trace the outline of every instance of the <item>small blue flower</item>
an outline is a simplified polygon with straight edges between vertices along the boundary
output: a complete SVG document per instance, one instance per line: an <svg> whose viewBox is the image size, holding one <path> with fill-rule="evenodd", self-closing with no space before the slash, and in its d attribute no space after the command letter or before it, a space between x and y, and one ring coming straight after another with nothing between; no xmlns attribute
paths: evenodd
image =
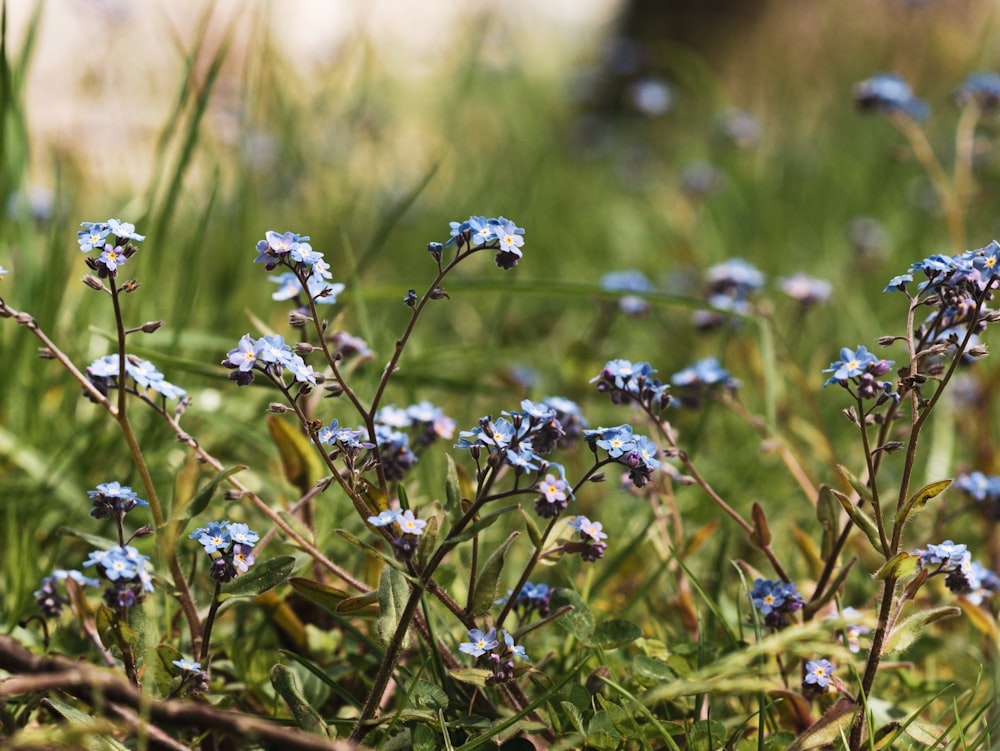
<svg viewBox="0 0 1000 751"><path fill-rule="evenodd" d="M606 450L610 458L617 458L628 452L633 451L636 447L636 442L631 425L624 424L614 428L605 429L600 438L596 441L596 445L601 448Z"/></svg>
<svg viewBox="0 0 1000 751"><path fill-rule="evenodd" d="M526 660L529 659L523 646L515 645L514 639L512 635L508 633L506 629L503 629L504 642L509 653Z"/></svg>
<svg viewBox="0 0 1000 751"><path fill-rule="evenodd" d="M252 369L258 360L258 353L256 349L256 341L248 334L244 334L238 342L238 346L227 353L227 359L222 363L237 369L243 373Z"/></svg>
<svg viewBox="0 0 1000 751"><path fill-rule="evenodd" d="M106 238L110 231L108 225L104 223L83 222L81 224L85 229L78 232L78 241L81 251L86 252L104 247L106 243Z"/></svg>
<svg viewBox="0 0 1000 751"><path fill-rule="evenodd" d="M828 300L832 292L832 285L827 281L809 276L804 273L800 272L789 277L781 278L778 281L784 293L806 307Z"/></svg>
<svg viewBox="0 0 1000 751"><path fill-rule="evenodd" d="M251 547L260 539L258 533L250 529L247 524L241 523L228 523L227 526L229 536L232 542L249 547Z"/></svg>
<svg viewBox="0 0 1000 751"><path fill-rule="evenodd" d="M750 597L755 607L765 616L771 613L782 606L785 600L785 589L784 582L755 579L753 588L750 593Z"/></svg>
<svg viewBox="0 0 1000 751"><path fill-rule="evenodd" d="M921 121L927 118L931 111L926 103L914 96L910 87L900 76L891 74L880 74L856 84L854 88L854 98L860 110L871 110L890 113L898 112L907 116L916 121Z"/></svg>
<svg viewBox="0 0 1000 751"><path fill-rule="evenodd" d="M399 512L387 509L382 511L376 516L369 516L366 520L375 527L382 527L387 526L395 522Z"/></svg>
<svg viewBox="0 0 1000 751"><path fill-rule="evenodd" d="M807 662L805 668L804 684L821 688L826 689L830 682L834 669L832 663L826 658Z"/></svg>
<svg viewBox="0 0 1000 751"><path fill-rule="evenodd" d="M228 531L228 522L210 522L206 527L197 529L196 531L189 535L189 539L196 539L204 548L206 553L210 554L221 551L229 547L232 541Z"/></svg>
<svg viewBox="0 0 1000 751"><path fill-rule="evenodd" d="M497 239L496 229L498 223L496 219L488 219L482 216L471 216L467 222L463 223L465 229L470 230L470 244L474 246L486 244Z"/></svg>
<svg viewBox="0 0 1000 751"><path fill-rule="evenodd" d="M396 517L396 521L404 534L422 535L427 523L425 520L417 519L412 510L408 509Z"/></svg>
<svg viewBox="0 0 1000 751"><path fill-rule="evenodd" d="M289 300L294 298L302 292L302 286L297 276L294 272L289 271L276 276L269 276L268 280L278 285L278 290L272 294L272 300L279 301Z"/></svg>
<svg viewBox="0 0 1000 751"><path fill-rule="evenodd" d="M461 643L459 646L460 651L478 657L496 648L499 644L496 638L496 629L492 628L485 635L480 629L473 629L468 632L469 642Z"/></svg>
<svg viewBox="0 0 1000 751"><path fill-rule="evenodd" d="M568 521L569 526L579 531L582 536L596 542L607 539L608 535L604 532L602 523L597 521L592 521L586 516L579 515L573 518Z"/></svg>
<svg viewBox="0 0 1000 751"><path fill-rule="evenodd" d="M910 272L905 274L896 276L891 279L883 290L883 292L898 291L905 291L907 284L913 281L913 276Z"/></svg>
<svg viewBox="0 0 1000 751"><path fill-rule="evenodd" d="M861 376L867 369L869 365L877 364L880 360L862 345L855 350L846 347L842 348L840 353L841 357L839 361L831 363L830 367L821 372L834 374L826 383L844 381L850 378Z"/></svg>
<svg viewBox="0 0 1000 751"><path fill-rule="evenodd" d="M1000 76L991 72L979 72L968 75L960 87L955 93L955 99L960 105L964 105L973 100L977 102L980 107L987 110L994 109L1000 104Z"/></svg>
<svg viewBox="0 0 1000 751"><path fill-rule="evenodd" d="M957 544L949 539L939 544L929 544L926 550L919 550L915 551L919 556L921 565L931 565L936 564L953 567L960 566L969 556L966 544Z"/></svg>
<svg viewBox="0 0 1000 751"><path fill-rule="evenodd" d="M172 664L184 671L199 673L201 672L201 667L199 662L192 661L185 658L177 660L173 660Z"/></svg>
<svg viewBox="0 0 1000 751"><path fill-rule="evenodd" d="M108 272L115 273L119 267L125 264L127 260L124 250L121 246L112 246L109 244L105 245L102 252L96 262L106 268Z"/></svg>
<svg viewBox="0 0 1000 751"><path fill-rule="evenodd" d="M135 228L134 224L120 221L116 219L108 219L107 226L113 235L122 240L131 240L140 242L145 240L145 236L135 233Z"/></svg>

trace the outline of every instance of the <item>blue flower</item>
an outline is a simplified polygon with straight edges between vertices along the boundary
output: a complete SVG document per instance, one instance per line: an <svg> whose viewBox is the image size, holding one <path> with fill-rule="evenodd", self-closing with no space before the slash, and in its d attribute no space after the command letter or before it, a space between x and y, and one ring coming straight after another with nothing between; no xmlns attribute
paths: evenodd
<svg viewBox="0 0 1000 751"><path fill-rule="evenodd" d="M971 101L976 101L981 108L989 110L994 109L1000 104L1000 76L991 72L979 72L968 75L960 87L955 93L955 99L960 105L964 105Z"/></svg>
<svg viewBox="0 0 1000 751"><path fill-rule="evenodd" d="M749 595L754 605L765 617L781 609L789 597L797 596L797 591L794 584L789 585L779 580L771 581L758 578L754 581L754 585Z"/></svg>
<svg viewBox="0 0 1000 751"><path fill-rule="evenodd" d="M247 524L241 523L227 523L227 527L230 539L234 543L246 546L251 547L260 539L258 533L250 529Z"/></svg>
<svg viewBox="0 0 1000 751"><path fill-rule="evenodd" d="M296 274L289 271L276 276L268 276L269 281L276 283L279 287L277 291L271 294L272 300L278 301L282 301L294 298L302 292L302 286Z"/></svg>
<svg viewBox="0 0 1000 751"><path fill-rule="evenodd" d="M249 334L245 334L240 339L236 348L230 350L227 354L227 358L222 364L238 369L241 373L251 370L257 362L259 354L256 349L256 342Z"/></svg>
<svg viewBox="0 0 1000 751"><path fill-rule="evenodd" d="M192 661L185 658L177 660L173 660L172 664L184 671L199 673L201 672L201 666L199 662Z"/></svg>
<svg viewBox="0 0 1000 751"><path fill-rule="evenodd" d="M624 424L614 428L605 429L596 443L597 446L606 450L610 458L616 458L635 449L636 445L635 439L631 425Z"/></svg>
<svg viewBox="0 0 1000 751"><path fill-rule="evenodd" d="M396 521L404 534L422 535L427 523L425 520L417 519L412 510L408 509L396 517Z"/></svg>
<svg viewBox="0 0 1000 751"><path fill-rule="evenodd" d="M228 531L228 522L210 522L206 527L197 529L189 535L189 539L196 539L204 548L206 553L212 553L219 552L229 547L232 541Z"/></svg>
<svg viewBox="0 0 1000 751"><path fill-rule="evenodd" d="M376 516L369 516L366 520L375 527L382 527L387 526L395 522L399 512L387 509L382 511Z"/></svg>
<svg viewBox="0 0 1000 751"><path fill-rule="evenodd" d="M816 661L807 661L805 668L804 685L815 686L824 689L828 687L834 670L833 666L829 660L824 658Z"/></svg>
<svg viewBox="0 0 1000 751"><path fill-rule="evenodd" d="M139 242L145 240L145 236L135 233L135 228L134 224L120 221L116 219L108 219L107 226L113 235L122 240L131 240Z"/></svg>
<svg viewBox="0 0 1000 751"><path fill-rule="evenodd" d="M603 524L597 521L592 521L586 516L579 515L567 521L569 526L579 531L583 537L589 538L592 541L597 542L607 538L609 536L603 532Z"/></svg>
<svg viewBox="0 0 1000 751"><path fill-rule="evenodd" d="M839 361L831 363L830 367L821 372L834 374L826 383L845 381L850 378L861 376L869 366L877 364L879 360L863 346L859 346L855 351L846 347L842 348L840 353L841 357Z"/></svg>
<svg viewBox="0 0 1000 751"><path fill-rule="evenodd" d="M970 556L966 544L957 544L949 539L939 544L929 544L926 550L918 550L914 552L919 556L921 565L930 565L935 564L952 567L959 566Z"/></svg>
<svg viewBox="0 0 1000 751"><path fill-rule="evenodd" d="M881 74L855 84L853 93L855 101L862 111L877 111L889 113L898 112L907 116L916 121L922 121L928 117L930 109L926 103L914 96L910 87L900 76L891 74Z"/></svg>
<svg viewBox="0 0 1000 751"><path fill-rule="evenodd" d="M131 487L121 485L116 481L97 485L97 490L87 491L92 503L91 516L101 519L109 518L112 512L126 513L137 506L149 506L148 502L138 497Z"/></svg>
<svg viewBox="0 0 1000 751"><path fill-rule="evenodd" d="M470 641L459 645L460 651L478 657L496 648L499 644L496 638L496 629L492 628L485 635L480 629L471 629L468 633Z"/></svg>
<svg viewBox="0 0 1000 751"><path fill-rule="evenodd" d="M146 563L148 556L142 555L132 546L117 546L107 550L92 551L83 565L87 567L96 565L100 566L100 574L110 581L139 579L144 590L153 591L152 579Z"/></svg>
<svg viewBox="0 0 1000 751"><path fill-rule="evenodd" d="M482 216L471 216L467 222L463 223L465 228L470 231L470 244L474 246L486 244L497 239L496 227L498 223L496 219L488 219Z"/></svg>
<svg viewBox="0 0 1000 751"><path fill-rule="evenodd" d="M513 636L504 629L503 633L505 645L507 647L508 653L525 660L529 659L525 652L525 648L522 646L515 645Z"/></svg>
<svg viewBox="0 0 1000 751"><path fill-rule="evenodd" d="M105 269L113 274L117 271L117 268L125 264L127 260L124 250L121 246L113 246L113 248L110 243L105 245L102 252L98 258L97 263L105 267Z"/></svg>
<svg viewBox="0 0 1000 751"><path fill-rule="evenodd" d="M913 281L913 276L910 272L905 274L896 276L891 279L883 290L883 292L898 291L905 291L907 284Z"/></svg>
<svg viewBox="0 0 1000 751"><path fill-rule="evenodd" d="M77 232L77 236L81 251L86 252L104 247L106 243L106 238L110 231L108 225L104 223L84 222L80 224L86 229Z"/></svg>
<svg viewBox="0 0 1000 751"><path fill-rule="evenodd" d="M232 550L232 558L233 564L239 573L246 573L249 567L254 563L255 559L252 553L251 546L246 544L234 544Z"/></svg>

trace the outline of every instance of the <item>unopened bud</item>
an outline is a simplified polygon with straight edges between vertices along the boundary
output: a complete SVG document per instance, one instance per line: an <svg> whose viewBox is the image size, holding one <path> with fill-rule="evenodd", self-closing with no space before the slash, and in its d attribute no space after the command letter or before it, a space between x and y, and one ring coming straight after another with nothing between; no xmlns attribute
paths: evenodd
<svg viewBox="0 0 1000 751"><path fill-rule="evenodd" d="M154 534L154 529L148 525L140 528L134 532L133 537L138 538L149 536Z"/></svg>
<svg viewBox="0 0 1000 751"><path fill-rule="evenodd" d="M164 325L164 321L160 320L155 321L150 321L145 323L140 327L142 332L149 334L153 333Z"/></svg>
<svg viewBox="0 0 1000 751"><path fill-rule="evenodd" d="M605 482L606 477L605 473L597 473L593 475L589 478L589 482L596 483Z"/></svg>
<svg viewBox="0 0 1000 751"><path fill-rule="evenodd" d="M55 355L53 351L48 347L39 347L37 351L37 358L45 360L51 360L55 359Z"/></svg>
<svg viewBox="0 0 1000 751"><path fill-rule="evenodd" d="M123 293L132 293L136 291L141 285L134 279L130 279L123 284L121 289Z"/></svg>
<svg viewBox="0 0 1000 751"><path fill-rule="evenodd" d="M295 353L301 356L306 356L310 354L317 349L316 347L307 342L299 342L294 345L294 349Z"/></svg>
<svg viewBox="0 0 1000 751"><path fill-rule="evenodd" d="M435 288L430 294L430 298L433 300L439 300L445 298L450 298L443 288Z"/></svg>
<svg viewBox="0 0 1000 751"><path fill-rule="evenodd" d="M85 285L97 291L106 291L105 285L103 283L100 279L92 275L86 275L82 280Z"/></svg>
<svg viewBox="0 0 1000 751"><path fill-rule="evenodd" d="M273 402L268 405L268 411L277 414L283 414L287 412L291 411L290 408L283 404L277 402Z"/></svg>
<svg viewBox="0 0 1000 751"><path fill-rule="evenodd" d="M292 327L301 328L305 326L311 319L308 315L304 314L301 310L294 310L289 313L288 318L289 323Z"/></svg>
<svg viewBox="0 0 1000 751"><path fill-rule="evenodd" d="M230 489L225 492L224 495L225 500L232 501L238 500L243 497L243 492L235 489Z"/></svg>

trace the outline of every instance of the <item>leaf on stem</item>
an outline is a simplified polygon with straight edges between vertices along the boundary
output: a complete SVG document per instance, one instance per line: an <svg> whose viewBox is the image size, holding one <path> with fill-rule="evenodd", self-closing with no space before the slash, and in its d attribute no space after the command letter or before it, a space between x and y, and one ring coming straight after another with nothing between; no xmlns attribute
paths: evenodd
<svg viewBox="0 0 1000 751"><path fill-rule="evenodd" d="M947 606L917 613L897 624L892 630L886 641L884 653L889 654L902 652L909 648L919 637L924 628L928 625L936 621L961 614L961 610L954 606Z"/></svg>
<svg viewBox="0 0 1000 751"><path fill-rule="evenodd" d="M846 468L842 465L837 465L837 468L863 501L870 503L874 503L874 497L871 488L863 482Z"/></svg>
<svg viewBox="0 0 1000 751"><path fill-rule="evenodd" d="M796 739L794 743L786 751L805 751L835 743L848 733L856 712L856 706L854 702L848 699L842 699L828 709L820 719Z"/></svg>
<svg viewBox="0 0 1000 751"><path fill-rule="evenodd" d="M822 528L821 555L825 561L832 553L839 534L839 524L840 504L829 486L821 485L817 503L817 518Z"/></svg>
<svg viewBox="0 0 1000 751"><path fill-rule="evenodd" d="M285 478L303 495L307 494L324 473L315 449L310 440L299 430L286 420L274 414L269 414L266 419L267 426L273 442L278 450Z"/></svg>
<svg viewBox="0 0 1000 751"><path fill-rule="evenodd" d="M550 607L554 611L568 605L573 608L555 620L557 624L568 631L580 641L585 644L589 642L594 631L595 623L594 617L587 605L577 593L571 590L560 588L554 591L550 600Z"/></svg>
<svg viewBox="0 0 1000 751"><path fill-rule="evenodd" d="M307 732L323 735L328 735L327 726L321 715L307 701L300 688L294 672L286 666L280 663L273 666L269 675L273 687L282 697L288 705L299 727Z"/></svg>
<svg viewBox="0 0 1000 751"><path fill-rule="evenodd" d="M863 531L876 551L885 556L878 530L874 521L857 506L854 505L847 496L837 490L831 489L831 491L848 514L856 526Z"/></svg>
<svg viewBox="0 0 1000 751"><path fill-rule="evenodd" d="M263 593L287 580L296 563L295 557L290 556L275 556L253 566L248 572L222 585L219 601L223 602L233 598L254 597Z"/></svg>
<svg viewBox="0 0 1000 751"><path fill-rule="evenodd" d="M503 568L507 551L515 539L519 536L519 532L514 531L494 551L483 565L476 583L474 599L470 606L470 616L475 617L485 615L493 606L496 597L498 580Z"/></svg>
<svg viewBox="0 0 1000 751"><path fill-rule="evenodd" d="M919 566L919 557L906 552L900 552L884 564L875 575L875 579L884 580L890 577L897 579L905 579L915 574Z"/></svg>
<svg viewBox="0 0 1000 751"><path fill-rule="evenodd" d="M896 517L896 522L903 522L912 514L922 511L928 501L939 495L952 483L952 479L948 479L928 484L913 495L908 500L899 510Z"/></svg>
<svg viewBox="0 0 1000 751"><path fill-rule="evenodd" d="M382 571L377 595L380 611L377 627L378 636L384 645L388 645L399 627L401 618L410 594L410 587L405 577L401 572L394 568L386 566ZM408 639L403 638L403 649L407 648Z"/></svg>

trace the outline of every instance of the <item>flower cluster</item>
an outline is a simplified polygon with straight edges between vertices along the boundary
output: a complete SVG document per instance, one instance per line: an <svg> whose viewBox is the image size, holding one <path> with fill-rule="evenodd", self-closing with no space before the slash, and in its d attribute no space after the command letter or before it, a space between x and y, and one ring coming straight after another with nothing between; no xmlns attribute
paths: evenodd
<svg viewBox="0 0 1000 751"><path fill-rule="evenodd" d="M1000 105L1000 76L991 72L980 72L968 75L954 95L957 104L963 106L974 100L982 110L995 111Z"/></svg>
<svg viewBox="0 0 1000 751"><path fill-rule="evenodd" d="M923 303L935 309L917 330L918 346L923 347L934 345L942 352L957 344L962 336L969 330L975 335L983 332L988 324L1000 319L1000 314L987 308L984 303L992 299L994 290L1000 283L1000 243L994 240L989 245L952 256L936 254L912 265L909 271L890 280L884 291L901 291L909 295L907 285L914 280L915 275L923 275L926 279L918 284L917 293ZM963 353L974 357L986 354L982 346L971 346Z"/></svg>
<svg viewBox="0 0 1000 751"><path fill-rule="evenodd" d="M459 441L454 447L460 449L468 449L477 463L482 453L487 453L489 463L509 465L519 474L547 468L552 465L542 458L556 449L569 437L560 420L560 414L572 417L577 429L582 425L577 406L568 400L560 400L560 406L574 412L562 412L549 404L550 400L538 403L526 399L521 401L519 411L502 411L503 416L496 420L489 416L481 417L478 427L459 432Z"/></svg>
<svg viewBox="0 0 1000 751"><path fill-rule="evenodd" d="M406 561L412 559L418 549L420 537L424 533L427 522L416 517L411 509L400 511L387 509L377 515L369 516L367 520L373 527L384 527L395 524L400 531L399 535L392 540L393 546L397 560Z"/></svg>
<svg viewBox="0 0 1000 751"><path fill-rule="evenodd" d="M221 583L230 581L240 574L245 573L255 560L251 550L260 536L245 524L222 521L211 522L205 527L197 529L188 538L197 540L211 557L211 567L208 575L216 581Z"/></svg>
<svg viewBox="0 0 1000 751"><path fill-rule="evenodd" d="M121 485L117 481L98 485L96 490L87 491L92 503L91 516L98 519L108 519L114 514L124 514L138 506L149 506L148 502L138 497L131 487Z"/></svg>
<svg viewBox="0 0 1000 751"><path fill-rule="evenodd" d="M268 279L278 285L278 291L271 296L275 300L294 300L300 308L307 308L305 295L315 303L334 304L345 285L331 283L332 276L329 265L323 259L323 254L313 250L308 237L289 232L281 233L270 230L265 233L265 239L258 241L256 247L257 255L253 263L264 263L266 270L271 271L281 266L292 270Z"/></svg>
<svg viewBox="0 0 1000 751"><path fill-rule="evenodd" d="M98 575L110 583L104 593L105 602L111 607L122 608L132 607L143 599L144 593L154 591L152 576L147 563L149 556L143 555L133 546L121 545L105 550L92 551L83 565L86 568L96 565Z"/></svg>
<svg viewBox="0 0 1000 751"><path fill-rule="evenodd" d="M841 359L833 363L821 372L833 374L825 381L824 386L834 383L839 384L858 398L865 399L878 398L878 405L890 397L898 402L899 396L894 390L891 382L878 380L891 371L893 361L879 359L864 346L860 346L855 350L845 347L840 350Z"/></svg>
<svg viewBox="0 0 1000 751"><path fill-rule="evenodd" d="M633 362L622 359L608 361L599 375L591 379L589 383L596 383L596 387L599 392L609 394L613 404L620 404L635 401L654 413L660 412L673 404L669 384L664 384L651 376L657 372L646 362Z"/></svg>
<svg viewBox="0 0 1000 751"><path fill-rule="evenodd" d="M608 428L601 427L591 430L584 430L584 436L592 452L596 455L598 449L606 450L608 459L627 467L629 480L635 488L643 488L651 478L654 470L660 467L661 463L657 457L658 449L655 443L648 437L634 434L631 425L625 424L616 427Z"/></svg>
<svg viewBox="0 0 1000 751"><path fill-rule="evenodd" d="M779 629L788 625L789 621L787 616L801 609L805 603L794 582L785 582L781 580L766 580L759 578L755 580L749 596L754 606L764 617L764 624L770 628Z"/></svg>
<svg viewBox="0 0 1000 751"><path fill-rule="evenodd" d="M513 609L522 622L536 612L543 618L551 613L550 600L554 590L544 583L537 583L525 582L514 601ZM503 604L513 594L513 590L507 590L507 598L498 599L495 604Z"/></svg>
<svg viewBox="0 0 1000 751"><path fill-rule="evenodd" d="M137 393L152 391L161 395L167 399L176 399L180 402L186 402L186 391L179 387L165 380L164 375L150 362L128 354L125 359L125 377L132 380L132 392ZM119 387L118 380L120 373L120 358L116 353L94 360L86 369L89 380L99 392L106 396L110 393L110 389ZM125 389L131 388L126 384Z"/></svg>
<svg viewBox="0 0 1000 751"><path fill-rule="evenodd" d="M514 665L513 658L528 659L524 647L515 644L514 637L503 629L503 648L496 636L496 629L492 628L486 633L474 628L467 633L471 641L459 644L460 651L478 658L486 654L491 673L487 681L492 684L501 684L514 680Z"/></svg>
<svg viewBox="0 0 1000 751"><path fill-rule="evenodd" d="M721 366L716 358L712 357L703 359L671 376L671 385L679 403L686 407L698 407L704 398L719 389L734 391L740 387L740 382Z"/></svg>
<svg viewBox="0 0 1000 751"><path fill-rule="evenodd" d="M109 218L106 222L84 222L80 225L85 228L76 234L81 252L101 251L98 257L88 257L86 264L102 278L116 276L118 268L123 265L138 249L133 243L143 241L145 236L137 234L133 224Z"/></svg>
<svg viewBox="0 0 1000 751"><path fill-rule="evenodd" d="M705 300L714 310L696 310L693 320L696 326L702 329L715 328L733 319L724 313L747 315L752 312L750 301L752 295L763 286L765 277L755 266L740 258L735 258L710 267L707 272Z"/></svg>
<svg viewBox="0 0 1000 751"><path fill-rule="evenodd" d="M597 521L591 521L588 517L580 515L568 519L569 526L579 532L580 538L578 542L567 543L563 546L566 551L572 553L579 553L584 561L593 562L602 557L608 545L603 541L609 536L604 532L602 523Z"/></svg>
<svg viewBox="0 0 1000 751"><path fill-rule="evenodd" d="M439 243L429 243L428 250L439 263L443 247L456 245L460 250L465 247L496 250L495 263L500 268L506 270L516 267L523 255L521 249L524 244L524 229L519 227L512 221L503 217L495 218L487 218L483 216L473 216L463 222L450 222L450 238L443 246Z"/></svg>
<svg viewBox="0 0 1000 751"><path fill-rule="evenodd" d="M56 584L71 579L81 586L100 586L100 580L86 577L80 571L56 569L51 575L43 579L38 590L33 593L37 605L44 615L48 617L57 617L61 612L63 607L69 603L68 599L56 589Z"/></svg>
<svg viewBox="0 0 1000 751"><path fill-rule="evenodd" d="M297 382L314 385L319 382L320 376L288 345L280 335L268 335L256 340L246 333L239 341L236 348L229 351L222 365L232 370L228 377L240 386L249 385L254 379L254 371L260 371L276 382L283 381L283 372L287 369L294 377Z"/></svg>
<svg viewBox="0 0 1000 751"><path fill-rule="evenodd" d="M914 96L910 86L900 76L892 74L881 74L855 84L853 95L858 108L863 111L875 111L885 113L900 113L916 121L922 121L930 115L930 108L925 102Z"/></svg>
<svg viewBox="0 0 1000 751"><path fill-rule="evenodd" d="M455 429L455 422L441 410L427 400L404 408L389 404L379 409L375 416L375 435L374 440L378 447L386 478L391 481L401 480L405 474L417 461L417 449L422 449L439 439L452 439Z"/></svg>
<svg viewBox="0 0 1000 751"><path fill-rule="evenodd" d="M974 603L979 604L987 595L1000 590L1000 577L977 561L973 561L966 545L954 543L951 539L938 544L928 544L926 549L916 549L913 554L918 557L920 567L928 572L929 576L944 575L947 588L954 593L967 595Z"/></svg>

